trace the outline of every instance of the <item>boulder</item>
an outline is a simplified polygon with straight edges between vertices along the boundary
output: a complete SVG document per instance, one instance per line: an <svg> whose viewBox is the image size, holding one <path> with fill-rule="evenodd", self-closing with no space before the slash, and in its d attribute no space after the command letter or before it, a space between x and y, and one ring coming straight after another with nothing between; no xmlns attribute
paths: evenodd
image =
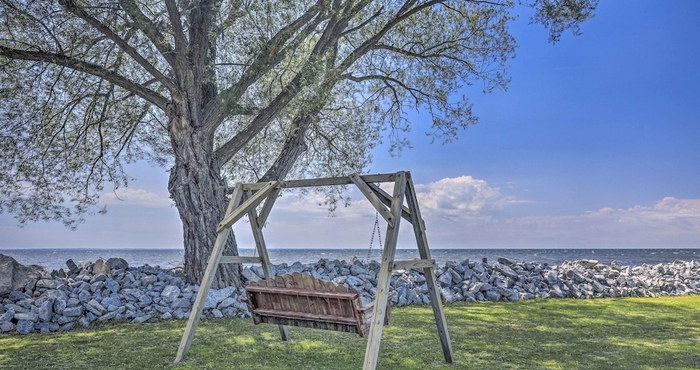
<svg viewBox="0 0 700 370"><path fill-rule="evenodd" d="M92 273L95 275L100 274L109 275L111 271L110 267L101 259L97 259L92 267Z"/></svg>
<svg viewBox="0 0 700 370"><path fill-rule="evenodd" d="M66 266L68 267L70 275L71 274L76 274L80 272L80 270L79 268L72 259L68 259L66 262Z"/></svg>
<svg viewBox="0 0 700 370"><path fill-rule="evenodd" d="M19 263L13 258L6 255L0 254L0 297L3 297L13 291L22 290L33 280L35 284L40 279L44 273L49 273L46 268L36 265L30 265L26 266Z"/></svg>
<svg viewBox="0 0 700 370"><path fill-rule="evenodd" d="M129 266L127 262L122 258L110 258L106 261L106 265L111 269L114 270L126 270Z"/></svg>

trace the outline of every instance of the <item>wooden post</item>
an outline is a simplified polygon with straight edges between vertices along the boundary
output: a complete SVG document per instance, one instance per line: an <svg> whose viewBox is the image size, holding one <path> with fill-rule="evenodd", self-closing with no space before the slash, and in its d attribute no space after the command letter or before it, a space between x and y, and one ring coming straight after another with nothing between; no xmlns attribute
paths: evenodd
<svg viewBox="0 0 700 370"><path fill-rule="evenodd" d="M423 268L424 274L427 281L428 290L436 322L437 328L441 343L443 354L446 362L453 363L453 351L440 296L435 275L435 266ZM424 223L421 216L418 204L416 193L410 173L407 173L406 197L411 216L413 228L417 243L420 256L422 260L429 260L431 259Z"/></svg>
<svg viewBox="0 0 700 370"><path fill-rule="evenodd" d="M218 269L219 262L227 241L231 228L227 227L217 232L217 238L211 254L209 258L206 270L201 283L199 291L188 320L185 331L181 340L175 362L181 362L186 355L191 345L209 290ZM226 215L230 215L237 207L243 195L243 185L240 183L236 185L234 192L227 208Z"/></svg>
<svg viewBox="0 0 700 370"><path fill-rule="evenodd" d="M377 286L377 293L374 304L372 323L369 332L363 368L365 370L374 370L376 368L384 322L389 292L389 286L393 269L393 265L404 198L406 187L406 176L405 172L398 172L396 176L391 207L391 214L393 215L394 225L389 225L387 228L385 243Z"/></svg>
<svg viewBox="0 0 700 370"><path fill-rule="evenodd" d="M269 279L273 277L270 261L262 231L262 226L260 225L258 216L255 206L248 211L248 216L255 242L257 251L260 257L263 271L266 279ZM273 191L269 196L262 210L268 210L264 213L266 217L279 192L280 191ZM284 325L279 325L279 331L282 340L287 341L291 339L289 332L288 327ZM251 196L250 191L248 191L248 196Z"/></svg>

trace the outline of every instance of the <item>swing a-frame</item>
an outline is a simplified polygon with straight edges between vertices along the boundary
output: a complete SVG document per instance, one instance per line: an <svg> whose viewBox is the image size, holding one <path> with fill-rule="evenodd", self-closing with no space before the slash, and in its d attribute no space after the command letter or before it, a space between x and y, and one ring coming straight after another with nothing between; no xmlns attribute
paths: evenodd
<svg viewBox="0 0 700 370"><path fill-rule="evenodd" d="M425 225L420 213L415 189L409 172L400 171L396 173L339 177L246 184L237 183L227 209L226 216L217 227L217 238L174 362L182 362L190 347L211 285L219 265L223 263L260 263L266 279L250 285L247 289L249 307L256 323L263 322L278 324L282 340L290 340L287 325L292 325L352 332L368 337L363 369L375 369L377 362L383 327L388 321L388 306L390 281L393 270L404 269L422 269L425 276L444 357L447 363L453 363L453 353L435 275L435 262L431 257L425 230ZM309 276L273 276L262 230L274 203L282 189L321 186L347 185L355 184L387 223L387 228L375 300L372 306L371 321L368 326L363 322L367 309L358 308L359 300L357 291L318 280L314 280ZM247 213L259 256L222 256L224 246L232 226ZM401 218L412 224L420 259L401 261L394 260ZM393 195L389 194L380 188L377 183L394 182ZM259 215L256 207L263 204Z"/></svg>

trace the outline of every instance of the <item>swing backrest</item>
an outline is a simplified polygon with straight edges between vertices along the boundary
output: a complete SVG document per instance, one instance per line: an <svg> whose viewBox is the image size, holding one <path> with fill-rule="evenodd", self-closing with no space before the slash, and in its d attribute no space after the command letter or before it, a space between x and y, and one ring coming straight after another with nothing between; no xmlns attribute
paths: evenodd
<svg viewBox="0 0 700 370"><path fill-rule="evenodd" d="M305 327L355 333L363 337L368 333L372 312L371 307L360 307L360 295L358 291L332 282L326 282L320 279L313 279L310 275L297 273L290 275L285 275L250 283L246 288L247 296L247 304L255 324L264 323ZM389 320L389 313L387 305L386 325Z"/></svg>

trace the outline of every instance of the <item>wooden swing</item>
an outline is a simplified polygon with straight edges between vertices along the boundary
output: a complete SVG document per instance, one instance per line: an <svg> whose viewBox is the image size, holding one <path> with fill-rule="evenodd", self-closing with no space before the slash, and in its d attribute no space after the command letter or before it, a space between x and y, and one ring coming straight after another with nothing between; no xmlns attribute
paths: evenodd
<svg viewBox="0 0 700 370"><path fill-rule="evenodd" d="M353 333L364 337L368 334L371 322L373 303L366 305L360 305L360 294L357 290L320 279L314 279L309 275L296 272L290 275L277 276L273 279L266 279L250 283L246 288L247 295L246 302L255 324L264 323L295 326ZM390 307L387 303L387 308L384 325L390 324Z"/></svg>
<svg viewBox="0 0 700 370"><path fill-rule="evenodd" d="M397 173L312 179L246 184L237 184L228 206L226 215L217 228L217 238L179 347L175 362L182 362L190 347L210 288L220 263L261 263L265 279L249 285L246 289L248 293L247 303L255 321L278 324L282 340L291 340L287 325L352 332L368 338L363 369L367 370L376 368L383 326L389 323L389 288L392 271L400 269L420 269L424 273L445 361L453 363L453 353L435 275L435 262L431 259L424 224L420 214L415 189L409 172L402 171ZM369 307L359 307L359 292L301 274L273 277L270 262L262 232L262 228L281 190L285 188L344 185L355 184L387 223L387 229L374 303ZM246 214L248 216L259 256L226 256L222 255L232 225ZM420 259L405 261L394 261L400 222L402 218L412 224L418 248ZM385 182L394 182L393 195L389 195L376 184ZM260 214L255 209L263 202Z"/></svg>

